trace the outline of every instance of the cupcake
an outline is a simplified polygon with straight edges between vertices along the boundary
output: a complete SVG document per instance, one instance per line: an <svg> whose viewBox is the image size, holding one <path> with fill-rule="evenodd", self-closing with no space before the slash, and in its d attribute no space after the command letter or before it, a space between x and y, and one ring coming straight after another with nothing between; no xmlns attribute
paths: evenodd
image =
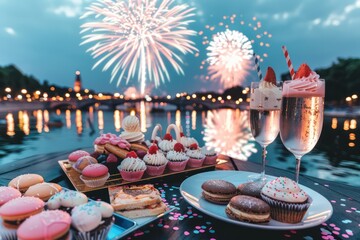
<svg viewBox="0 0 360 240"><path fill-rule="evenodd" d="M188 151L187 149L186 153L189 157L189 159L188 166L193 168L197 167L201 167L202 166L205 159L205 155L203 154L201 150L196 143L194 143L190 145Z"/></svg>
<svg viewBox="0 0 360 240"><path fill-rule="evenodd" d="M80 179L84 182L86 186L91 187L100 187L104 185L109 177L110 177L109 171L107 167L101 164L91 164L84 168L80 177Z"/></svg>
<svg viewBox="0 0 360 240"><path fill-rule="evenodd" d="M81 173L85 167L89 165L98 163L98 162L94 157L88 156L82 156L84 157L80 157L76 163L72 166L73 169L79 173Z"/></svg>
<svg viewBox="0 0 360 240"><path fill-rule="evenodd" d="M158 146L162 152L166 155L167 153L168 152L174 149L175 144L180 140L180 133L178 127L174 124L170 124L167 128L166 134L164 136L162 141L158 143ZM176 136L176 140L174 139L173 138L171 134L170 135L171 130L174 130Z"/></svg>
<svg viewBox="0 0 360 240"><path fill-rule="evenodd" d="M122 178L127 181L136 181L141 179L146 169L146 165L144 161L137 157L136 152L132 151L127 154L127 156L121 163L118 167L119 172L120 172Z"/></svg>
<svg viewBox="0 0 360 240"><path fill-rule="evenodd" d="M212 148L208 148L205 146L201 148L201 152L205 155L205 159L203 164L206 165L212 165L216 164L216 162L218 155L216 151Z"/></svg>
<svg viewBox="0 0 360 240"><path fill-rule="evenodd" d="M112 206L106 202L98 201L92 201L85 204L80 205L76 207L71 211L71 215L73 231L73 235L75 239L80 240L90 240L94 239L99 240L105 240L110 229L114 221L113 214L114 211Z"/></svg>
<svg viewBox="0 0 360 240"><path fill-rule="evenodd" d="M198 144L197 140L194 138L185 136L183 132L182 125L180 128L181 132L180 133L180 141L178 142L182 143L185 148L189 148L191 144L195 144L194 143Z"/></svg>
<svg viewBox="0 0 360 240"><path fill-rule="evenodd" d="M70 164L73 165L76 163L79 158L84 156L88 156L91 155L87 152L82 150L78 150L76 151L75 151L69 154L68 159Z"/></svg>
<svg viewBox="0 0 360 240"><path fill-rule="evenodd" d="M149 149L146 155L144 156L143 161L145 162L146 166L146 173L151 176L155 176L163 174L165 169L168 162L168 161L162 152L161 153L155 143Z"/></svg>
<svg viewBox="0 0 360 240"><path fill-rule="evenodd" d="M71 219L70 215L66 212L58 210L48 210L50 211L45 211L35 215L25 220L20 226L17 231L17 236L19 240L49 239L70 239L70 231Z"/></svg>
<svg viewBox="0 0 360 240"><path fill-rule="evenodd" d="M185 169L189 159L190 158L186 155L184 146L180 143L176 143L174 146L174 150L169 151L166 156L166 157L168 160L169 161L167 167L172 171L182 171Z"/></svg>
<svg viewBox="0 0 360 240"><path fill-rule="evenodd" d="M311 201L308 195L301 189L297 183L290 179L285 177L279 177L265 184L261 191L261 197L264 201L268 203L271 208L271 218L278 221L286 223L297 223L301 222L309 207L310 207Z"/></svg>

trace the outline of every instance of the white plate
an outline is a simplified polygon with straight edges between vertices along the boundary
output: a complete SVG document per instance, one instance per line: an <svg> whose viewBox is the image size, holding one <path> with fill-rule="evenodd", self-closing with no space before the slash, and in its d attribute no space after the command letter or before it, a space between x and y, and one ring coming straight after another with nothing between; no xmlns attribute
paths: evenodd
<svg viewBox="0 0 360 240"><path fill-rule="evenodd" d="M231 219L226 215L225 211L226 205L219 205L211 203L203 199L201 186L206 180L215 179L220 179L228 181L232 183L236 186L247 181L249 175L254 174L253 172L237 171L229 171L223 170L221 171L216 171L206 172L194 175L182 182L180 189L181 194L188 203L197 209L215 218L231 223L248 227L264 229L285 230L291 230L308 228L319 225L329 219L333 212L332 206L328 200L320 194L311 189L300 184L300 186L313 200L306 214L301 222L296 224L291 224L283 223L273 220L271 220L267 223L256 224L252 223L243 222ZM267 175L269 180L273 179L276 177Z"/></svg>

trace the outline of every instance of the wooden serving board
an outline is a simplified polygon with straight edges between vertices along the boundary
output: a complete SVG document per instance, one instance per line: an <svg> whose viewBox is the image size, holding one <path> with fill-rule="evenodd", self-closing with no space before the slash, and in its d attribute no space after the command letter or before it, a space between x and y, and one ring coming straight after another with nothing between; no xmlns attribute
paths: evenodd
<svg viewBox="0 0 360 240"><path fill-rule="evenodd" d="M210 165L204 165L200 167L195 168L191 168L187 167L184 171L176 172L171 171L167 169L165 170L164 174L157 176L150 176L145 172L143 176L140 180L133 182L129 182L122 179L120 173L111 174L109 178L106 182L104 186L93 188L85 185L80 178L81 174L74 170L70 164L68 160L59 160L58 162L61 168L64 172L76 190L82 192L89 192L104 189L111 187L124 185L141 183L145 183L150 180L161 179L165 177L168 177L183 174L185 173L188 174L194 173L202 171L207 171L214 170L216 165L222 164L228 161L219 157L217 160L216 164Z"/></svg>

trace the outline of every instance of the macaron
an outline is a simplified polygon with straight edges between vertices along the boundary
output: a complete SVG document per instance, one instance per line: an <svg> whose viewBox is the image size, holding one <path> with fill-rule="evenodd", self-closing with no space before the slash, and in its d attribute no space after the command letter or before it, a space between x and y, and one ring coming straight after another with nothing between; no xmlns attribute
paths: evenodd
<svg viewBox="0 0 360 240"><path fill-rule="evenodd" d="M244 195L252 196L254 197L261 198L261 197L260 193L266 182L264 181L256 181L254 182L248 182L238 185L237 189L239 194Z"/></svg>
<svg viewBox="0 0 360 240"><path fill-rule="evenodd" d="M68 159L70 163L71 164L75 164L78 160L81 157L85 156L89 156L91 154L87 152L82 150L77 150L69 154Z"/></svg>
<svg viewBox="0 0 360 240"><path fill-rule="evenodd" d="M44 180L42 176L37 174L22 174L24 175L20 175L13 179L9 182L8 186L11 187L18 189L21 193L25 193L30 186L40 183L44 182Z"/></svg>
<svg viewBox="0 0 360 240"><path fill-rule="evenodd" d="M24 196L30 196L37 197L43 200L43 201L47 201L50 197L59 192L62 190L62 187L59 185L55 183L40 183L29 187L29 189L25 192Z"/></svg>
<svg viewBox="0 0 360 240"><path fill-rule="evenodd" d="M45 211L35 215L25 220L19 227L17 231L17 236L19 240L49 239L67 239L66 236L68 236L71 223L71 219L70 215L66 212L58 210L48 210L50 211Z"/></svg>
<svg viewBox="0 0 360 240"><path fill-rule="evenodd" d="M82 171L85 167L89 165L98 163L98 161L94 158L90 156L81 156L73 166L72 164L73 169L80 173L82 173Z"/></svg>
<svg viewBox="0 0 360 240"><path fill-rule="evenodd" d="M13 226L16 226L24 220L29 217L38 213L42 212L45 204L41 199L33 197L19 197L21 198L16 198L11 200L0 207L0 216L3 220L4 221L4 225L9 224Z"/></svg>
<svg viewBox="0 0 360 240"><path fill-rule="evenodd" d="M231 199L227 206L225 210L227 216L233 219L253 223L262 223L270 221L270 207L267 203L262 200L258 198L244 195L237 195Z"/></svg>
<svg viewBox="0 0 360 240"><path fill-rule="evenodd" d="M15 198L21 197L21 193L20 191L16 189L11 187L1 186L0 187L0 206L1 206L7 202Z"/></svg>
<svg viewBox="0 0 360 240"><path fill-rule="evenodd" d="M213 203L220 204L227 204L230 200L231 198L237 194L237 191L235 185L227 181L223 180L208 180L203 183L201 187L203 191L202 190L202 195L204 199Z"/></svg>

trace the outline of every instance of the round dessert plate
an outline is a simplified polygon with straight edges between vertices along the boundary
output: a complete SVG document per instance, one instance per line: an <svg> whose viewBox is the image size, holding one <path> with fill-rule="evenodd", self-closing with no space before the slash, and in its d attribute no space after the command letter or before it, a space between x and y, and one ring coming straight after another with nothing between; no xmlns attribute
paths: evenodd
<svg viewBox="0 0 360 240"><path fill-rule="evenodd" d="M228 181L232 183L236 186L247 181L249 175L254 174L253 172L239 171L225 171L214 171L197 174L190 177L183 181L180 187L181 194L188 203L200 211L220 220L242 226L262 229L285 230L290 230L310 228L311 227L316 226L324 222L330 218L333 212L332 206L328 200L320 194L313 190L300 184L299 186L312 198L312 203L302 221L302 222L295 224L289 224L271 220L267 223L249 223L230 219L225 212L226 205L220 205L208 202L202 196L202 192L201 185L206 181L212 179L220 179ZM276 177L267 175L269 181Z"/></svg>

